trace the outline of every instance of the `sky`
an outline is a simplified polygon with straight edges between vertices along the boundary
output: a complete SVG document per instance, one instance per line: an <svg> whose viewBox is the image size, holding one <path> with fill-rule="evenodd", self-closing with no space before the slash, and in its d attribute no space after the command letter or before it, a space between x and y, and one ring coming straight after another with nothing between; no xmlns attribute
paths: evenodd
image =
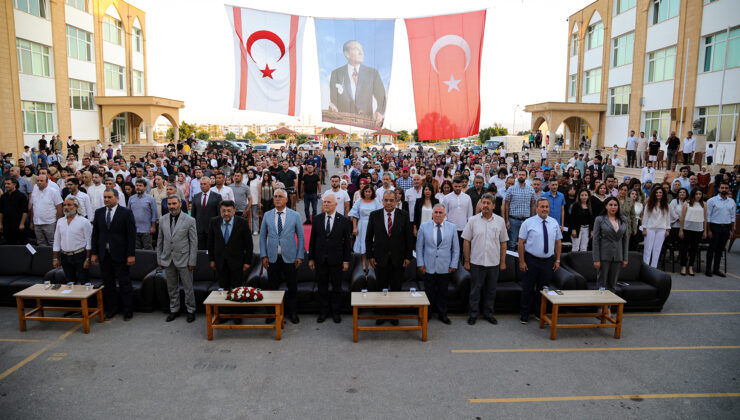
<svg viewBox="0 0 740 420"><path fill-rule="evenodd" d="M524 105L550 101L564 101L567 67L568 17L588 4L593 0L462 0L450 1L428 0L378 0L355 2L328 0L275 0L270 2L239 0L218 1L208 0L127 0L146 13L146 53L149 95L185 101L185 108L180 111L180 119L192 123L207 124L265 124L332 125L321 121L321 106L314 20L308 19L304 35L303 88L300 117L234 109L233 102L235 87L233 37L224 4L313 17L332 18L396 18L392 71L384 126L393 130L414 130L416 126L407 33L403 18L429 16L487 9L487 15L481 66L481 129L497 123L510 129L515 119L517 130L530 129L530 114L523 112Z"/></svg>

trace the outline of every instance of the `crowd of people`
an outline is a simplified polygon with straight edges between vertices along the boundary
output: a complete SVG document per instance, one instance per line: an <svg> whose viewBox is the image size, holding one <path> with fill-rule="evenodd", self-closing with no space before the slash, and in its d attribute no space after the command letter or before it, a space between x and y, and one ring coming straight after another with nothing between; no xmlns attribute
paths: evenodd
<svg viewBox="0 0 740 420"><path fill-rule="evenodd" d="M494 304L498 274L506 268L506 250L518 253L523 286L520 321L526 323L531 312L538 314L536 291L547 285L558 266L564 242L574 251L592 251L600 286L614 291L619 269L627 264L627 252L642 249L644 262L656 268L665 248L678 249L682 275L692 275L700 241L708 242L706 276L725 275L719 268L722 252L735 229L740 165L712 173L699 161L700 172L691 171L695 145L690 131L682 142L673 133L667 141L667 169L661 183L656 181L655 132L650 142L629 133L625 166L642 166L640 177L616 179L615 166L622 166L618 148L575 153L568 159L548 160L546 138L537 156L496 151L371 151L331 142L323 150L299 152L295 146L265 152L191 149L193 137L140 156L123 156L120 149L98 143L84 154L70 137L65 158L58 135L49 143L44 139L17 159L2 155L3 190L0 199L0 227L5 243L53 246L54 266L62 268L68 281L86 283L89 264L100 264L105 284L107 317L116 316L120 294L125 321L133 316L128 268L135 263L135 249L156 249L159 264L166 274L171 299L168 323L180 314L178 284L183 283L188 322L196 319L191 277L198 250L208 250L210 264L224 289L242 285L251 260L254 236L258 236L261 264L272 288L287 283L286 315L294 323L299 322L296 306L296 270L307 256L310 269L316 270L321 307L319 323L330 317L340 323L338 292L342 272L348 269L352 253L361 255L362 270L374 270L380 287L400 291L404 268L415 258L433 311L448 325L446 288L454 272L462 266L472 274L469 325L480 316L495 325ZM332 155L336 174L329 176L327 156ZM678 149L687 165L677 167ZM310 238L304 238L304 225L311 225ZM297 211L302 200L304 219Z"/></svg>

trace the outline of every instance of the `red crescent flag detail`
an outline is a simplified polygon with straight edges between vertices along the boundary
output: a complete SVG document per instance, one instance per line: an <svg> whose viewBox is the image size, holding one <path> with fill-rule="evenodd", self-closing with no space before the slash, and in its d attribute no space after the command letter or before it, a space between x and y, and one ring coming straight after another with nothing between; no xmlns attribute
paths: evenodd
<svg viewBox="0 0 740 420"><path fill-rule="evenodd" d="M471 136L478 133L480 116L480 66L486 14L485 10L466 13L423 18L405 19L408 34L418 132L420 140L436 140Z"/></svg>
<svg viewBox="0 0 740 420"><path fill-rule="evenodd" d="M280 61L285 54L285 46L283 42L275 33L264 30L260 30L262 31L257 31L251 34L247 40L246 45L247 51L254 62L254 59L251 54L251 50L252 44L256 41L260 39L264 39L269 40L276 44L280 50L280 57L275 61Z"/></svg>

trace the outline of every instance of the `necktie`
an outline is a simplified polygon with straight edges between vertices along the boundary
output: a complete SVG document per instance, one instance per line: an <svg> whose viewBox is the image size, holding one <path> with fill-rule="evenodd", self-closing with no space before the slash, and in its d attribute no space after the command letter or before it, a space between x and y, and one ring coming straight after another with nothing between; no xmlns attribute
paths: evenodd
<svg viewBox="0 0 740 420"><path fill-rule="evenodd" d="M439 224L437 224L437 237L436 244L438 248L441 245L442 241L442 236L441 225Z"/></svg>
<svg viewBox="0 0 740 420"><path fill-rule="evenodd" d="M392 228L393 223L392 220L392 213L388 213L387 226L388 235L390 236Z"/></svg>
<svg viewBox="0 0 740 420"><path fill-rule="evenodd" d="M542 223L543 227L544 245L544 254L547 255L549 251L549 248L548 243L549 245L548 232L546 222L546 220L543 220Z"/></svg>
<svg viewBox="0 0 740 420"><path fill-rule="evenodd" d="M109 208L107 209L106 218L106 224L107 228L110 228L111 222L111 208Z"/></svg>
<svg viewBox="0 0 740 420"><path fill-rule="evenodd" d="M278 212L278 219L277 223L278 233L279 237L281 235L283 230L282 217L283 212Z"/></svg>
<svg viewBox="0 0 740 420"><path fill-rule="evenodd" d="M326 234L327 238L330 234L331 230L331 216L327 216L326 230Z"/></svg>
<svg viewBox="0 0 740 420"><path fill-rule="evenodd" d="M353 68L352 78L355 84L356 86L358 81L358 76L357 69L358 68L354 67Z"/></svg>
<svg viewBox="0 0 740 420"><path fill-rule="evenodd" d="M227 243L228 243L230 235L230 223L226 223L223 236L224 236L224 242Z"/></svg>
<svg viewBox="0 0 740 420"><path fill-rule="evenodd" d="M205 210L206 206L207 193L203 193L203 197L202 206L203 210Z"/></svg>

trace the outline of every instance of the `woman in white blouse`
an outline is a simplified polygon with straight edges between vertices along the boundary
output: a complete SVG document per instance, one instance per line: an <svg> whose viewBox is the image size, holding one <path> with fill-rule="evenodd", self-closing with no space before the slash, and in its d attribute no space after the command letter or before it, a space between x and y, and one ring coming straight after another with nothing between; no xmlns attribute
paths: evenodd
<svg viewBox="0 0 740 420"><path fill-rule="evenodd" d="M644 241L644 250L643 259L644 263L656 268L660 256L663 243L665 239L670 233L670 215L667 194L661 186L656 185L651 191L643 209L642 222Z"/></svg>
<svg viewBox="0 0 740 420"><path fill-rule="evenodd" d="M702 190L698 188L692 191L690 196L683 205L680 218L680 229L678 235L681 241L680 256L681 274L685 276L688 262L688 273L691 277L695 274L693 268L700 241L706 238L707 226L707 210L703 200L704 196Z"/></svg>

